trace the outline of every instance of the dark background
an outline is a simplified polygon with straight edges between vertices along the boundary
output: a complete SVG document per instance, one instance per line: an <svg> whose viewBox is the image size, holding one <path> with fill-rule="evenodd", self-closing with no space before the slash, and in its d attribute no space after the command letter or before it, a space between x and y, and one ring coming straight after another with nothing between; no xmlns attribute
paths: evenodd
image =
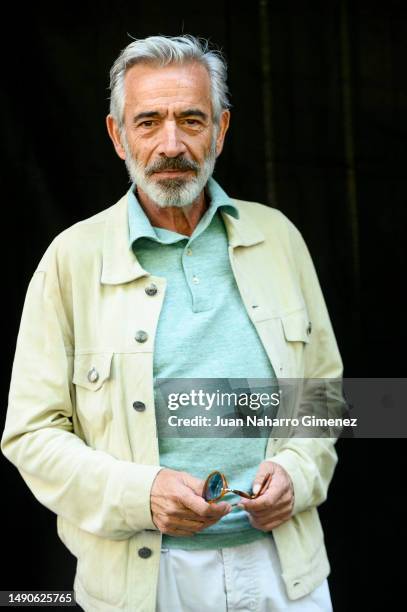
<svg viewBox="0 0 407 612"><path fill-rule="evenodd" d="M124 165L115 155L103 124L108 107L108 70L119 52L130 42L129 36L188 33L208 37L224 49L229 65L229 83L232 94L232 125L215 176L231 196L260 201L281 209L302 231L312 254L325 295L348 377L402 377L405 373L406 312L405 283L406 174L405 169L407 98L406 73L407 47L407 19L405 2L317 1L313 2L209 0L203 4L187 2L105 1L92 3L10 8L9 20L3 22L3 34L9 29L11 41L2 36L2 130L5 158L2 165L3 324L2 415L4 419L15 343L26 287L42 254L55 235L72 224L111 205L127 190L128 180ZM337 446L340 459L327 502L320 508L333 572L329 578L335 611L356 610L376 604L394 611L405 582L397 552L403 552L404 531L405 442L401 439L381 440L340 439ZM14 468L1 457L2 494L2 569L0 589L72 589L74 560L57 539L54 515L37 503Z"/></svg>

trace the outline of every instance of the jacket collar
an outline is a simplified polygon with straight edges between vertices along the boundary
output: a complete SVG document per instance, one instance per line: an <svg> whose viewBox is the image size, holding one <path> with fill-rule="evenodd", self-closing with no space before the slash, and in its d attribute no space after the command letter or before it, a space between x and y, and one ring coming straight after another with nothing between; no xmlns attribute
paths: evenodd
<svg viewBox="0 0 407 612"><path fill-rule="evenodd" d="M108 211L104 230L103 253L101 284L111 284L115 285L129 282L150 274L142 268L129 245L128 214L128 195L126 194L113 206Z"/></svg>
<svg viewBox="0 0 407 612"><path fill-rule="evenodd" d="M239 211L239 218L232 217L223 211L221 213L227 233L229 246L233 248L240 246L249 247L264 241L265 237L253 220L250 215L250 210L246 210L245 202L237 200L233 200Z"/></svg>
<svg viewBox="0 0 407 612"><path fill-rule="evenodd" d="M101 283L114 285L126 283L145 276L150 276L148 272L141 267L129 243L129 233L128 212L129 198L127 192L118 202L107 211L104 233L102 264ZM221 210L221 214L224 221L230 247L242 246L247 247L257 244L265 239L264 235L255 224L250 215L250 211L246 210L245 203L234 199L233 203L239 211L238 217L229 215L226 208Z"/></svg>

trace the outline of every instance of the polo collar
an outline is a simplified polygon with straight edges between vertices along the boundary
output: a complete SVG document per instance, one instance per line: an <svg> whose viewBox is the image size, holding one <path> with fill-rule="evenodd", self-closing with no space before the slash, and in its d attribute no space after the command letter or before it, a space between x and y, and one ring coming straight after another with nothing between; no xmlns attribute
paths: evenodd
<svg viewBox="0 0 407 612"><path fill-rule="evenodd" d="M113 206L107 210L104 232L103 255L101 278L101 283L115 285L126 283L145 276L150 276L148 272L141 267L133 251L131 239L129 233L129 213L130 199L129 195L133 187ZM225 225L229 246L233 248L239 246L249 247L265 240L264 235L251 218L250 211L246 210L245 203L237 200L232 200L213 179L209 179L208 186L215 211L219 209ZM143 223L137 226L140 231L149 231L147 225ZM151 229L155 233L149 221L141 207L140 207ZM209 207L205 214L209 212Z"/></svg>
<svg viewBox="0 0 407 612"><path fill-rule="evenodd" d="M159 232L153 227L144 210L137 199L135 192L135 185L134 183L128 191L129 239L129 246L132 247L136 241L142 238L148 238L156 242L163 243L169 243L177 241L177 233L173 232L169 233L168 240L163 238L163 233ZM218 210L223 213L229 215L234 218L239 218L239 212L237 207L233 201L227 195L214 179L210 178L205 188L208 196L209 205L207 209L197 225L189 240L192 241L205 231L210 224L214 216Z"/></svg>

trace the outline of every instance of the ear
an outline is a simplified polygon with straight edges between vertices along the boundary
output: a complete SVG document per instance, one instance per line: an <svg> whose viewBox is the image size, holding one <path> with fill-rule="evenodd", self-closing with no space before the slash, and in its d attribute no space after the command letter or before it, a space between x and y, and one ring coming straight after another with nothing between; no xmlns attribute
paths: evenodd
<svg viewBox="0 0 407 612"><path fill-rule="evenodd" d="M123 161L126 157L126 153L122 145L121 140L120 131L118 125L116 121L110 113L106 118L106 124L109 135L113 143L116 153Z"/></svg>
<svg viewBox="0 0 407 612"><path fill-rule="evenodd" d="M223 146L226 133L229 127L230 119L230 112L227 110L223 110L219 121L218 132L216 140L216 155L219 156L223 149Z"/></svg>

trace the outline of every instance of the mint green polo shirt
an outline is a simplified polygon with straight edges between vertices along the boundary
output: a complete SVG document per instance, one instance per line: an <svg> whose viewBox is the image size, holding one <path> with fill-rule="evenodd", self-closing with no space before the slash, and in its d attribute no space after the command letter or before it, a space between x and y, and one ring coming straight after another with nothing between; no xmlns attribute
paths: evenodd
<svg viewBox="0 0 407 612"><path fill-rule="evenodd" d="M142 267L150 273L167 279L167 288L156 332L153 373L155 386L157 379L186 378L251 378L276 380L274 371L254 326L245 309L229 261L227 236L220 210L235 217L239 215L237 207L216 182L210 178L206 188L209 206L190 237L161 228L153 227L136 198L133 184L129 192L129 241ZM159 441L160 465L189 473L204 480L211 471L218 469L226 475L230 487L250 492L259 463L264 460L267 438L179 438L159 437ZM250 526L246 512L236 507L216 524L190 537L163 536L163 547L190 549L210 549L247 543L268 535ZM156 410L164 410L163 404L156 400ZM235 503L240 498L229 496L224 499Z"/></svg>

